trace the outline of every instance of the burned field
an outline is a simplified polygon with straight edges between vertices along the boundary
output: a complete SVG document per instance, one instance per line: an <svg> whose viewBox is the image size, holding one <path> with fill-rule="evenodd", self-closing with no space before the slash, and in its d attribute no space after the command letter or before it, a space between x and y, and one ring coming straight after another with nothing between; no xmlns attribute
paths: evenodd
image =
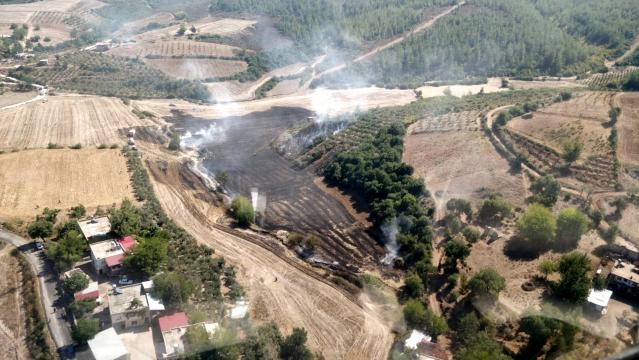
<svg viewBox="0 0 639 360"><path fill-rule="evenodd" d="M273 143L281 134L309 117L311 113L303 109L276 108L272 110L239 117L230 117L213 122L195 118L172 118L177 126L194 135L186 139L184 145L198 147L203 155L203 165L210 174L227 173L229 180L226 187L231 194L239 194L250 197L253 188L258 190L258 213L257 222L267 230L285 230L305 236L313 235L319 239L315 245L315 259L326 261L337 261L343 265L363 266L372 262L379 262L384 254L383 248L366 232L366 228L354 218L340 201L316 186L314 182L318 176L310 169L295 169L292 162L279 155L273 147Z"/></svg>

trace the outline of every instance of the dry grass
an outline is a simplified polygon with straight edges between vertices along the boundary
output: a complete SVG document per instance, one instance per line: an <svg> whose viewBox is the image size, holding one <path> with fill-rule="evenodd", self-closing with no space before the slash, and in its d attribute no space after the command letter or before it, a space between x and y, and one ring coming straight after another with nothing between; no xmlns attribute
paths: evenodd
<svg viewBox="0 0 639 360"><path fill-rule="evenodd" d="M617 125L619 138L618 145L618 153L619 159L624 166L628 166L639 167L639 93L622 93L615 99L616 105L622 108L622 112Z"/></svg>
<svg viewBox="0 0 639 360"><path fill-rule="evenodd" d="M22 305L22 301L19 289L21 285L21 276L18 261L15 257L10 255L12 248L0 242L0 279L0 354L2 354L2 359L13 360L24 359L28 359L28 352L26 348L25 340L24 317Z"/></svg>
<svg viewBox="0 0 639 360"><path fill-rule="evenodd" d="M204 79L212 77L223 77L230 76L243 71L248 67L247 63L243 61L231 60L205 59L191 59L169 58L161 59L145 59L146 63L170 76L182 79Z"/></svg>
<svg viewBox="0 0 639 360"><path fill-rule="evenodd" d="M154 125L149 119L142 120L133 114L129 108L120 99L89 96L52 96L46 103L36 102L16 108L0 111L0 149L45 147L50 143L66 146L80 143L84 146L118 143L122 141L122 137L118 134L118 130L136 126L143 126Z"/></svg>
<svg viewBox="0 0 639 360"><path fill-rule="evenodd" d="M66 209L81 204L87 207L108 206L121 202L125 198L133 198L126 165L126 160L119 150L106 150L89 149L73 150L69 149L51 150L42 149L16 152L0 155L0 218L31 217L41 212L44 207Z"/></svg>
<svg viewBox="0 0 639 360"><path fill-rule="evenodd" d="M426 186L433 194L439 210L443 209L446 202L452 198L465 198L477 204L485 194L491 192L500 192L511 202L516 205L522 205L524 198L523 194L525 190L521 174L514 175L510 173L510 165L495 150L492 144L478 131L452 131L411 134L406 137L404 151L404 160L415 168L415 175L424 178ZM414 129L409 128L409 133Z"/></svg>
<svg viewBox="0 0 639 360"><path fill-rule="evenodd" d="M231 36L243 33L253 26L258 21L250 20L236 19L226 18L222 19L209 17L205 17L187 25L196 26L198 34L209 35ZM138 41L144 40L146 41L150 41L162 39L170 39L174 38L180 26L178 25L174 25L168 27L145 32L134 37Z"/></svg>
<svg viewBox="0 0 639 360"><path fill-rule="evenodd" d="M0 108L23 102L31 99L37 96L37 92L33 91L25 92L18 92L6 91L4 94L0 95Z"/></svg>

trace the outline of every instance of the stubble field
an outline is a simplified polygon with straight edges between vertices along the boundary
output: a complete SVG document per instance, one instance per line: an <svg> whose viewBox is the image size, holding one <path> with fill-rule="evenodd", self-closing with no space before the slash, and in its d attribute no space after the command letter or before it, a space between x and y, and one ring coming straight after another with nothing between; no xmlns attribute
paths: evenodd
<svg viewBox="0 0 639 360"><path fill-rule="evenodd" d="M50 150L42 149L0 154L0 218L29 218L41 212L46 207L66 210L81 203L88 208L94 208L98 206L109 207L120 202L126 198L133 198L126 165L126 160L119 150L79 149L81 150L64 149Z"/></svg>

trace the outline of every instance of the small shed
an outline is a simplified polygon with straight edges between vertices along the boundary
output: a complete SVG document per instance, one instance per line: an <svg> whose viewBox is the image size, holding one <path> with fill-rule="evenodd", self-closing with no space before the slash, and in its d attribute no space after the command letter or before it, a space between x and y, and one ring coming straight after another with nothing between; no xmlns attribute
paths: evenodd
<svg viewBox="0 0 639 360"><path fill-rule="evenodd" d="M113 327L111 327L96 334L94 339L87 341L93 355L96 360L130 360L130 354Z"/></svg>
<svg viewBox="0 0 639 360"><path fill-rule="evenodd" d="M607 311L608 304L613 293L612 291L607 289L601 290L591 289L588 296L587 301L595 310L603 315L605 315Z"/></svg>

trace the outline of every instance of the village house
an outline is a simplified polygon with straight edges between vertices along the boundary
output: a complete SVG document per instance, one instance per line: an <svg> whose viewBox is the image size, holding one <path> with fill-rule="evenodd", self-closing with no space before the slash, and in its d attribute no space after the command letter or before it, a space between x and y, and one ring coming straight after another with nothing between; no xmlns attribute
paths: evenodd
<svg viewBox="0 0 639 360"><path fill-rule="evenodd" d="M613 290L625 292L632 295L639 292L639 270L632 264L617 259L608 277L608 284Z"/></svg>
<svg viewBox="0 0 639 360"><path fill-rule="evenodd" d="M613 293L612 291L607 289L601 290L591 289L588 296L587 301L593 310L602 315L605 315L607 312L608 304Z"/></svg>
<svg viewBox="0 0 639 360"><path fill-rule="evenodd" d="M129 286L115 287L109 292L108 296L109 310L112 326L119 330L138 327L144 325L148 326L150 322L150 318L149 305L146 297L143 293L143 287L139 284Z"/></svg>
<svg viewBox="0 0 639 360"><path fill-rule="evenodd" d="M102 217L93 217L83 220L78 220L78 224L82 233L86 240L90 243L98 241L107 239L111 231L111 225L108 217L104 216Z"/></svg>
<svg viewBox="0 0 639 360"><path fill-rule="evenodd" d="M184 353L184 344L182 338L186 333L186 330L188 326L188 320L186 314L183 312L179 312L171 315L160 317L158 321L163 340L164 341L165 351L163 354L164 359L178 356L180 354Z"/></svg>
<svg viewBox="0 0 639 360"><path fill-rule="evenodd" d="M120 274L125 254L133 249L136 244L134 238L131 236L127 236L117 241L109 240L89 244L93 266L97 274L104 275L115 276Z"/></svg>

